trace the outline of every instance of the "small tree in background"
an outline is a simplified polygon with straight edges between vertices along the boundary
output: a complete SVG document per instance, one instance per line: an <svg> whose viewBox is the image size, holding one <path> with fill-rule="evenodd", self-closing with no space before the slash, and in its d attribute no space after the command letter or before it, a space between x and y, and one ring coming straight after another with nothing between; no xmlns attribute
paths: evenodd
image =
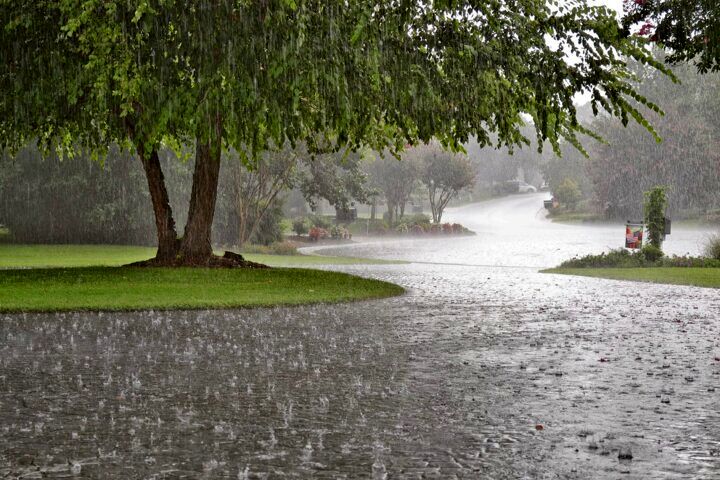
<svg viewBox="0 0 720 480"><path fill-rule="evenodd" d="M420 179L428 191L433 223L437 224L441 222L443 213L450 200L461 191L474 185L476 175L472 165L466 155L445 151L437 142L413 148L407 155L411 158L416 158L422 163Z"/></svg>
<svg viewBox="0 0 720 480"><path fill-rule="evenodd" d="M720 260L720 233L717 233L710 236L707 241L705 245L704 252L706 256L713 259Z"/></svg>
<svg viewBox="0 0 720 480"><path fill-rule="evenodd" d="M418 181L421 169L421 165L417 158L411 155L405 155L401 160L388 152L384 153L369 161L366 165L371 186L379 193L383 195L387 204L388 218L390 225L404 216L406 205Z"/></svg>
<svg viewBox="0 0 720 480"><path fill-rule="evenodd" d="M309 227L308 222L305 218L301 217L295 219L292 226L293 230L296 234L296 235L300 236L309 232Z"/></svg>
<svg viewBox="0 0 720 480"><path fill-rule="evenodd" d="M573 180L569 178L565 178L554 192L555 196L559 202L570 210L574 210L582 197L581 191L577 183Z"/></svg>
<svg viewBox="0 0 720 480"><path fill-rule="evenodd" d="M665 212L667 205L667 186L655 186L650 190L645 192L644 214L646 227L648 231L649 244L661 250L665 227Z"/></svg>

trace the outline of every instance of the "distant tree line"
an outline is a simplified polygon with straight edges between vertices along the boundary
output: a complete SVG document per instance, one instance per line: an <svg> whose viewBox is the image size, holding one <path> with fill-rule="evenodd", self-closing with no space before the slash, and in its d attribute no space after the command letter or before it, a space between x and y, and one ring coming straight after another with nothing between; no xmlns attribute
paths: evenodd
<svg viewBox="0 0 720 480"><path fill-rule="evenodd" d="M544 175L553 193L568 179L578 186L586 206L615 219L642 218L643 192L657 185L668 185L668 211L675 216L701 216L720 209L720 72L698 74L692 65L681 64L673 68L679 84L664 75L658 75L638 65L633 66L638 80L637 88L640 93L661 106L665 115L648 112L648 118L661 138L660 142L633 123L624 128L601 116L590 125L604 139L603 143L592 141L587 143L588 158L569 145L563 145L561 157L551 157L541 162Z"/></svg>
<svg viewBox="0 0 720 480"><path fill-rule="evenodd" d="M291 192L296 192L313 210L321 200L328 202L339 212L358 204L382 201L387 205L387 219L391 225L401 219L412 194L431 205L434 221L438 223L449 200L465 189L474 186L475 174L471 162L464 155L445 152L437 143L423 147L411 149L399 158L387 151L381 155L372 151L311 154L304 145L269 150L250 166L245 165L234 151L227 152L219 174L217 205L213 226L214 244L241 245L248 243L269 244L282 238L283 204ZM55 154L43 155L34 143L20 150L16 156L3 155L0 159L0 224L9 228L12 241L23 243L88 243L154 245L156 241L151 202L142 166L133 153L113 146L102 161L94 160L81 151L61 160ZM188 218L186 206L191 194L193 160L180 161L172 150L160 149L159 160L164 172L170 202L178 228L182 228Z"/></svg>
<svg viewBox="0 0 720 480"><path fill-rule="evenodd" d="M587 171L594 190L594 199L599 207L607 209L608 215L615 217L637 216L642 214L643 192L657 185L668 185L669 211L674 213L703 214L720 207L720 73L697 74L691 65L678 65L674 71L681 83L677 84L638 67L638 74L642 81L637 90L663 106L665 116L652 115L650 119L663 140L657 143L653 137L631 125L626 128L619 128L605 119L596 122L597 131L608 141L604 144L596 144L592 149Z"/></svg>
<svg viewBox="0 0 720 480"><path fill-rule="evenodd" d="M33 144L20 151L15 159L5 154L0 161L0 223L9 228L14 241L26 243L98 243L121 244L152 244L155 236L154 224L147 186L141 166L132 156L117 149L111 149L104 163L94 162L82 154L60 161L54 154L44 159ZM175 178L174 169L167 169L168 178Z"/></svg>

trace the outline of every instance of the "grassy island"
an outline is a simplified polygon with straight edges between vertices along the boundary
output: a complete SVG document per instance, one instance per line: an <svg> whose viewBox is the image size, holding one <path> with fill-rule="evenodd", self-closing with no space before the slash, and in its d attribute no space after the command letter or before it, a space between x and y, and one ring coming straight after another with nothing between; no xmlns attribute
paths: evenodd
<svg viewBox="0 0 720 480"><path fill-rule="evenodd" d="M123 267L119 265L152 257L154 250L140 247L110 246L44 246L0 245L0 312L100 311L109 310L237 308L343 302L400 295L405 291L398 285L337 272L296 268L248 269L158 268ZM361 259L338 257L247 255L248 260L277 266L330 264L375 263Z"/></svg>

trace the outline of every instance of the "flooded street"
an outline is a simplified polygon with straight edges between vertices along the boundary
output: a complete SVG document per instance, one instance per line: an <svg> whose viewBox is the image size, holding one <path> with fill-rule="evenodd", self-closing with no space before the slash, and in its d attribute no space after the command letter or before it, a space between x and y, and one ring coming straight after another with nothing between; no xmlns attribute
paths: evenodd
<svg viewBox="0 0 720 480"><path fill-rule="evenodd" d="M538 268L554 266L569 257L619 246L623 240L623 226L571 226L548 223L540 209L544 193L469 205L447 212L447 221L459 221L478 233L473 237L367 242L327 249L321 253L404 259L414 263L395 265L359 265L334 268L398 283L409 290L405 297L343 305L230 311L4 315L0 324L0 478L554 478L720 479L720 297L718 290L539 274ZM675 227L665 247L669 254L698 253L708 232Z"/></svg>

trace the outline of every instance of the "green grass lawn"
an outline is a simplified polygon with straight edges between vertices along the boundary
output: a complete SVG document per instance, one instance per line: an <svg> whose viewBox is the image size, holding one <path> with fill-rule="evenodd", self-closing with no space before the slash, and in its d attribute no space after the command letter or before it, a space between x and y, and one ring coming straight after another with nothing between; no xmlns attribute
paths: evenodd
<svg viewBox="0 0 720 480"><path fill-rule="evenodd" d="M0 244L0 269L7 268L81 267L92 266L119 266L150 258L155 255L156 248L129 246L101 245L30 245ZM246 259L276 267L293 266L398 263L388 261L346 257L332 257L304 255L287 255L243 254Z"/></svg>
<svg viewBox="0 0 720 480"><path fill-rule="evenodd" d="M336 272L295 268L275 268L267 270L182 268L136 268L119 266L152 257L156 250L152 248L120 246L66 245L57 246L0 244L0 312L168 309L234 308L321 303L333 303L400 295L405 291L398 285ZM342 257L289 256L248 254L246 259L274 266L291 266L366 263L376 263L370 260Z"/></svg>
<svg viewBox="0 0 720 480"><path fill-rule="evenodd" d="M405 291L396 285L337 272L303 269L282 268L266 270L235 269L98 267L8 270L0 271L0 312L21 312L110 310L233 308L321 303L333 303L401 295Z"/></svg>
<svg viewBox="0 0 720 480"><path fill-rule="evenodd" d="M720 268L665 267L651 267L649 268L558 268L543 270L543 273L550 273L596 277L620 280L624 280L671 284L716 288L720 288Z"/></svg>

